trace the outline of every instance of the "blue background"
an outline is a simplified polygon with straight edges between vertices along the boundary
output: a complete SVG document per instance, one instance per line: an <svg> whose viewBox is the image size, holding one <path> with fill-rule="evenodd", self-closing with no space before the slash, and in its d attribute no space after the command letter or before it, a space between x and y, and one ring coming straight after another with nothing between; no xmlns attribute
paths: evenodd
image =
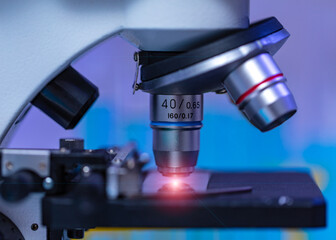
<svg viewBox="0 0 336 240"><path fill-rule="evenodd" d="M291 34L291 37L275 57L277 62L288 79L288 84L295 96L299 109L298 113L284 125L268 133L261 133L246 121L236 107L232 105L226 95L205 94L204 126L201 132L201 149L198 166L203 168L220 169L257 169L285 167L302 167L310 169L328 202L328 227L324 229L301 231L303 230L281 230L277 229L253 230L143 230L90 233L87 238L96 240L119 239L234 239L284 239L289 240L320 239L336 239L336 180L335 176L336 170L336 80L336 2L332 0L290 0L274 1L252 0L251 5L251 21L275 15ZM123 144L131 140L136 140L141 151L151 153L152 140L149 124L149 95L138 91L133 97L131 88L136 64L132 61L133 53L138 50L119 38L107 40L84 55L72 65L100 88L100 97L75 130L65 131L36 108L32 108L14 136L9 146L14 147L57 148L59 137L84 137L86 148L95 148L110 145ZM151 166L155 166L152 160Z"/></svg>

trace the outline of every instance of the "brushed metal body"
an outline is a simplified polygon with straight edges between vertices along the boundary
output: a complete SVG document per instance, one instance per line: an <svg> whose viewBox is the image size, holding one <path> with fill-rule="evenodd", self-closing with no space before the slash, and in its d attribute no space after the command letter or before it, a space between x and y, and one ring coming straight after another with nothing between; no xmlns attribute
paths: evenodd
<svg viewBox="0 0 336 240"><path fill-rule="evenodd" d="M239 108L244 114L250 122L260 130L264 132L269 130L279 125L285 121L295 113L297 109L295 99L286 84L286 80L281 71L274 61L271 55L267 53L263 53L256 56L243 63L224 80L224 85L234 102L236 102ZM255 89L244 98L244 94L248 93L251 89Z"/></svg>
<svg viewBox="0 0 336 240"><path fill-rule="evenodd" d="M153 95L152 93L150 100L151 126L153 130L153 148L156 164L160 172L165 175L169 175L173 174L180 175L188 175L193 171L196 164L200 148L200 130L202 126L203 114L203 94L193 95Z"/></svg>

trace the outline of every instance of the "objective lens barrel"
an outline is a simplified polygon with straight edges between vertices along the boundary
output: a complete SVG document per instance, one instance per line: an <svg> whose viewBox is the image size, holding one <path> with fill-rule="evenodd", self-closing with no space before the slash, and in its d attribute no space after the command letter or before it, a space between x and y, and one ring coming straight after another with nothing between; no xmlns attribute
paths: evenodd
<svg viewBox="0 0 336 240"><path fill-rule="evenodd" d="M202 126L203 114L203 95L151 95L150 100L151 126L153 130L153 148L156 164L160 172L164 175L188 175L193 171L196 164L200 147L200 130Z"/></svg>
<svg viewBox="0 0 336 240"><path fill-rule="evenodd" d="M279 68L274 61L271 55L267 53L263 53L248 60L242 64L230 74L224 81L224 85L227 91L233 100L244 114L248 120L262 132L268 131L278 126L287 120L296 112L297 108L294 98L286 83L286 79Z"/></svg>

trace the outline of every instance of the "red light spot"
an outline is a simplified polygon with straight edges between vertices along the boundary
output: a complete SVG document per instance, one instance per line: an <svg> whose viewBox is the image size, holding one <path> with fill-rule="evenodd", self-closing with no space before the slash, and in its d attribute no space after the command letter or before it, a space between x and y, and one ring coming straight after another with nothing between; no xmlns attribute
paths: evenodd
<svg viewBox="0 0 336 240"><path fill-rule="evenodd" d="M178 179L175 179L171 180L171 185L174 189L174 190L178 189L179 185L180 185L180 181Z"/></svg>

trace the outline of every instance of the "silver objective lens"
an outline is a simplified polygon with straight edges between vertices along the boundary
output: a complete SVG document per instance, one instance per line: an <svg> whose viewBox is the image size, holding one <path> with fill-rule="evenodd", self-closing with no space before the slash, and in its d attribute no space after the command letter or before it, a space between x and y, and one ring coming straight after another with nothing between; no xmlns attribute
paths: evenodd
<svg viewBox="0 0 336 240"><path fill-rule="evenodd" d="M151 126L153 130L153 148L156 164L160 172L164 175L188 175L192 173L196 164L200 147L200 130L202 126L203 114L203 95L151 95L150 102Z"/></svg>
<svg viewBox="0 0 336 240"><path fill-rule="evenodd" d="M267 53L263 53L248 60L242 64L230 74L224 81L224 85L227 91L233 100L251 123L263 132L273 129L287 120L296 112L297 107L293 96L286 84L286 80L279 68L276 64L271 56Z"/></svg>

